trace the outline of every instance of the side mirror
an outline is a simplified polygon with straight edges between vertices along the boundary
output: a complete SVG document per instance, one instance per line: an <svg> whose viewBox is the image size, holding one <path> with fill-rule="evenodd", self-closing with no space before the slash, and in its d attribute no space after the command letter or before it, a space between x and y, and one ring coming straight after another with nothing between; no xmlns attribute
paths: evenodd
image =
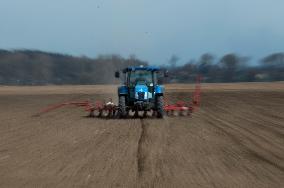
<svg viewBox="0 0 284 188"><path fill-rule="evenodd" d="M118 78L120 77L120 72L118 71L115 72L115 77Z"/></svg>
<svg viewBox="0 0 284 188"><path fill-rule="evenodd" d="M169 77L169 73L166 69L166 71L164 71L164 77Z"/></svg>

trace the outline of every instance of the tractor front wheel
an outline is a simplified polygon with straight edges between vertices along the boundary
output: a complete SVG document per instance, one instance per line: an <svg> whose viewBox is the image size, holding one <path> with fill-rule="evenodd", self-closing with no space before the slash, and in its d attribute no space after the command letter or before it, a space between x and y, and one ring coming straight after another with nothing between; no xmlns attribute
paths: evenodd
<svg viewBox="0 0 284 188"><path fill-rule="evenodd" d="M163 96L157 96L156 101L157 115L158 118L163 118L164 114L164 106L163 101L164 103L163 98Z"/></svg>
<svg viewBox="0 0 284 188"><path fill-rule="evenodd" d="M126 105L126 97L124 96L119 96L119 117L121 118L125 118L127 116Z"/></svg>

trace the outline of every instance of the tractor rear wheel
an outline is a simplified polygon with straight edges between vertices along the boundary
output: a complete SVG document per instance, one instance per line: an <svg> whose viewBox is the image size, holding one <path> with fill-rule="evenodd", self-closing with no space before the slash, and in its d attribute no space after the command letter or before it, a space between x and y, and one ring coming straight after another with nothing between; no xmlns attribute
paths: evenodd
<svg viewBox="0 0 284 188"><path fill-rule="evenodd" d="M163 100L163 96L157 96L156 101L157 116L159 118L163 118L164 114L164 107Z"/></svg>
<svg viewBox="0 0 284 188"><path fill-rule="evenodd" d="M124 96L119 96L119 110L118 108L119 112L119 117L121 118L125 118L127 116L126 105L126 97Z"/></svg>

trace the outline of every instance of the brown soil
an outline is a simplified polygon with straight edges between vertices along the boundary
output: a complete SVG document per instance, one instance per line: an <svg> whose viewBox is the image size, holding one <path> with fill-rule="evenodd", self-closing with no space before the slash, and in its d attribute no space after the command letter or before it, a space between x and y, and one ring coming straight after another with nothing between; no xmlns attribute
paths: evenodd
<svg viewBox="0 0 284 188"><path fill-rule="evenodd" d="M69 86L59 87L55 86L41 87L0 87L0 187L171 187L284 187L284 85L282 81L278 83L232 84L209 84L203 85L202 106L200 110L191 117L167 117L163 119L129 119L125 120L85 118L86 113L82 109L74 107L69 107L50 112L39 117L33 117L39 110L51 104L71 100L100 99L104 98L115 97L116 88L112 86ZM189 97L194 85L169 85L167 89L167 98L173 101Z"/></svg>

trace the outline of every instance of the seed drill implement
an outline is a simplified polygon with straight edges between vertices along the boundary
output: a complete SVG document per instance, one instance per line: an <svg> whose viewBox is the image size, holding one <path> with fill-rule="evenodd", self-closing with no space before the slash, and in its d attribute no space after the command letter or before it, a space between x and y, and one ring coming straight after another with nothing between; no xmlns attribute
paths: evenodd
<svg viewBox="0 0 284 188"><path fill-rule="evenodd" d="M120 71L115 72L115 78L122 78L124 81L122 85L118 87L118 105L114 104L110 98L107 102L97 101L92 101L88 100L84 101L70 101L49 106L38 113L40 115L65 106L75 106L84 108L88 113L89 117L118 118L141 117L139 118L148 117L162 118L165 116L190 116L193 112L197 111L200 106L201 84L200 86L201 77L197 75L195 89L192 95L187 102L179 101L174 104L170 104L165 98L165 87L159 84L159 74L167 77L167 73L157 67L147 66L148 67L140 66L135 67L128 67Z"/></svg>

